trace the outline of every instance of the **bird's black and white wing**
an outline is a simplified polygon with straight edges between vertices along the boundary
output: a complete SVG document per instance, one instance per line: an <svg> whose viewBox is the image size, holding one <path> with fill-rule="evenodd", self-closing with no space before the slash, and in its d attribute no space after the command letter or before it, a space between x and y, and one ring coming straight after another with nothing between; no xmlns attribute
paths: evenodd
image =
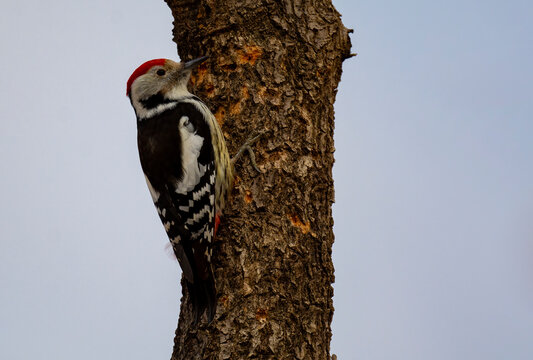
<svg viewBox="0 0 533 360"><path fill-rule="evenodd" d="M138 142L142 165L153 200L189 286L189 290L195 311L200 314L207 307L210 320L214 316L215 298L214 282L210 263L211 261L215 214L215 184L216 174L210 130L202 114L193 103L177 102L175 107L162 113L145 124L139 126Z"/></svg>

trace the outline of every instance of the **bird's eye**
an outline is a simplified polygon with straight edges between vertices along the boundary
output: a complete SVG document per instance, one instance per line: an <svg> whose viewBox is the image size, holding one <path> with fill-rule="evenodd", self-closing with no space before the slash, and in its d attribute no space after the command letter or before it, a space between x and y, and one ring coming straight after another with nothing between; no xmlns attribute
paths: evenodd
<svg viewBox="0 0 533 360"><path fill-rule="evenodd" d="M164 69L160 69L156 71L157 75L162 76L166 74L164 73L166 73Z"/></svg>

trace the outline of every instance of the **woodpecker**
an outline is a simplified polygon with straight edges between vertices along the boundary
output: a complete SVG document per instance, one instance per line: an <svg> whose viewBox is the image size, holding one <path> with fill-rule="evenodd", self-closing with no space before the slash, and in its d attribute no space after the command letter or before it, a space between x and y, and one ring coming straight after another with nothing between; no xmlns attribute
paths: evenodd
<svg viewBox="0 0 533 360"><path fill-rule="evenodd" d="M127 93L136 114L138 134L137 138L141 166L152 198L184 275L192 305L194 324L198 322L203 313L207 311L208 324L213 320L216 310L216 291L211 262L214 238L233 178L233 168L220 126L209 109L199 98L188 91L187 86L192 70L208 58L202 57L190 61L178 63L167 59L156 59L145 62L134 71L127 82Z"/></svg>

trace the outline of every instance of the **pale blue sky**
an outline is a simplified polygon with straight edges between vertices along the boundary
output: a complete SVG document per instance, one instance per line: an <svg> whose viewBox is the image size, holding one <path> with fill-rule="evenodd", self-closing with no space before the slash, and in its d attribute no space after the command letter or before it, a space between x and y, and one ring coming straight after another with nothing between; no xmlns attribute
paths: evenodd
<svg viewBox="0 0 533 360"><path fill-rule="evenodd" d="M531 43L533 7L529 1L424 1L346 1L334 1L346 26L355 29L352 39L357 57L346 61L336 104L336 159L334 174L336 187L334 259L336 274L332 351L342 360L412 360L533 359L533 105L533 48ZM62 360L169 359L180 297L178 265L165 255L166 236L154 210L138 163L134 114L125 95L125 83L132 70L147 58L176 57L170 10L163 1L24 2L5 0L0 13L0 64L3 70L0 91L0 198L0 358L14 360L39 359Z"/></svg>

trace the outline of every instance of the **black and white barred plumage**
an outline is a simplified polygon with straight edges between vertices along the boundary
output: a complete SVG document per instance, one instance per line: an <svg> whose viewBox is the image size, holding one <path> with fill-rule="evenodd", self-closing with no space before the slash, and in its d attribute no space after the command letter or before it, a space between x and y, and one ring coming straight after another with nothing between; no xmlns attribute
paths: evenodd
<svg viewBox="0 0 533 360"><path fill-rule="evenodd" d="M186 279L196 321L206 309L209 323L216 313L216 291L211 265L216 215L221 212L232 181L232 168L220 128L213 115L201 100L187 91L187 84L192 66L205 59L201 59L185 63L176 63L170 60L158 59L150 61L140 66L129 79L127 92L137 115L139 154L142 168L153 200Z"/></svg>

